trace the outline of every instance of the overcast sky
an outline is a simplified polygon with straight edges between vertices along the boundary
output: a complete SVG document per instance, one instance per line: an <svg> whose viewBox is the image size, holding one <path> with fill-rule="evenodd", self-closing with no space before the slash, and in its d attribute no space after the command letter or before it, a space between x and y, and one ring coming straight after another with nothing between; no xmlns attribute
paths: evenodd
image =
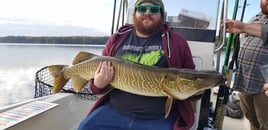
<svg viewBox="0 0 268 130"><path fill-rule="evenodd" d="M110 31L111 25L112 16L113 6L113 0L0 0L0 17L4 17L13 18L13 17L20 18L27 18L40 20L47 21L60 24L64 23L68 23L81 26L94 27L105 30Z"/></svg>
<svg viewBox="0 0 268 130"><path fill-rule="evenodd" d="M111 28L112 15L113 11L113 4L114 0L0 0L0 18L3 17L14 18L12 17L21 18L26 18L52 22L61 24L63 23L67 23L80 26L93 27L97 28L102 31L109 32ZM175 2L178 6L175 7L181 6L186 8L191 7L197 11L202 10L202 6L199 6L206 1L210 0L187 0L187 5L181 0L163 0L168 1L174 5L166 4L166 8L170 9L174 7ZM259 11L259 6L260 0L247 0L250 5L246 7L247 9L245 17L245 21L248 21L248 19ZM214 10L210 10L216 7L208 6L212 4L211 2L205 6L204 10L208 10L207 12L214 13ZM233 7L234 6L230 4L229 7L230 11L228 17L230 18L232 17L231 12ZM240 5L243 5L243 0L240 0ZM229 0L229 3L232 3L235 1L233 0ZM178 11L174 11L172 12L178 13ZM212 0L213 2L217 0Z"/></svg>

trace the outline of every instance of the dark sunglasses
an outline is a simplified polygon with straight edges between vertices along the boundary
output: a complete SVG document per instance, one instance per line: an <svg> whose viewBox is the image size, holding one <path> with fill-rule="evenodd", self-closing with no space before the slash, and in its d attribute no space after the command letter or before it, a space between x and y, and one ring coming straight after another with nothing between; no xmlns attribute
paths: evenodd
<svg viewBox="0 0 268 130"><path fill-rule="evenodd" d="M137 5L136 8L137 12L141 14L145 14L147 10L149 10L151 14L159 14L160 13L160 9L161 7L156 5L152 6L144 5Z"/></svg>

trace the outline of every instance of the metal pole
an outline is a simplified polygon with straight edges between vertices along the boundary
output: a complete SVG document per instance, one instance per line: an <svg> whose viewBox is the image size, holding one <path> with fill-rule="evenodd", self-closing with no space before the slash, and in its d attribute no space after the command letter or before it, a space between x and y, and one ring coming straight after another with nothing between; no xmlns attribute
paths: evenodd
<svg viewBox="0 0 268 130"><path fill-rule="evenodd" d="M115 19L116 5L116 0L114 0L114 5L113 14L112 25L111 32L111 36L114 32L114 25Z"/></svg>

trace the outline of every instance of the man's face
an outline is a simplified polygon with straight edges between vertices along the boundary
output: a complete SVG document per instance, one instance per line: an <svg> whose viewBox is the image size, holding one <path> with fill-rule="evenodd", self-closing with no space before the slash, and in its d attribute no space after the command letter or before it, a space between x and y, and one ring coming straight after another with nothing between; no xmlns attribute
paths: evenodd
<svg viewBox="0 0 268 130"><path fill-rule="evenodd" d="M268 0L261 0L261 9L262 13L268 15Z"/></svg>
<svg viewBox="0 0 268 130"><path fill-rule="evenodd" d="M163 22L163 19L161 15L161 10L159 13L155 13L153 14L147 9L145 13L142 13L137 10L133 15L133 20L134 26L135 26L137 31L143 34L148 35L154 34L161 26ZM140 5L142 6L155 6L155 5L149 2L145 2Z"/></svg>

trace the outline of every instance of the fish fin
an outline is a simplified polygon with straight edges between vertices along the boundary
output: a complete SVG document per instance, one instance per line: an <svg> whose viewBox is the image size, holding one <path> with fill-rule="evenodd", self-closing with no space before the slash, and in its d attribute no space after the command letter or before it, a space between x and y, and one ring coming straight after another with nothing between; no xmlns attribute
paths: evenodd
<svg viewBox="0 0 268 130"><path fill-rule="evenodd" d="M97 56L95 54L87 52L81 51L76 55L76 56L73 61L72 64L74 65L84 61L93 58L91 57Z"/></svg>
<svg viewBox="0 0 268 130"><path fill-rule="evenodd" d="M173 102L173 98L170 96L168 96L167 99L165 106L165 118L167 118L171 110L171 109Z"/></svg>
<svg viewBox="0 0 268 130"><path fill-rule="evenodd" d="M77 76L76 77L72 77L71 79L73 88L74 88L75 92L78 92L76 93L80 92L80 91L88 82L88 80L86 80Z"/></svg>
<svg viewBox="0 0 268 130"><path fill-rule="evenodd" d="M163 87L163 91L166 93L168 94L166 95L169 95L178 100L182 100L186 99L191 96L195 94L193 93L185 93L172 90L167 87Z"/></svg>
<svg viewBox="0 0 268 130"><path fill-rule="evenodd" d="M47 66L47 68L50 74L54 77L53 82L53 92L56 93L57 93L62 89L69 79L65 79L63 72L63 69L68 66L64 65L50 65L52 66Z"/></svg>

